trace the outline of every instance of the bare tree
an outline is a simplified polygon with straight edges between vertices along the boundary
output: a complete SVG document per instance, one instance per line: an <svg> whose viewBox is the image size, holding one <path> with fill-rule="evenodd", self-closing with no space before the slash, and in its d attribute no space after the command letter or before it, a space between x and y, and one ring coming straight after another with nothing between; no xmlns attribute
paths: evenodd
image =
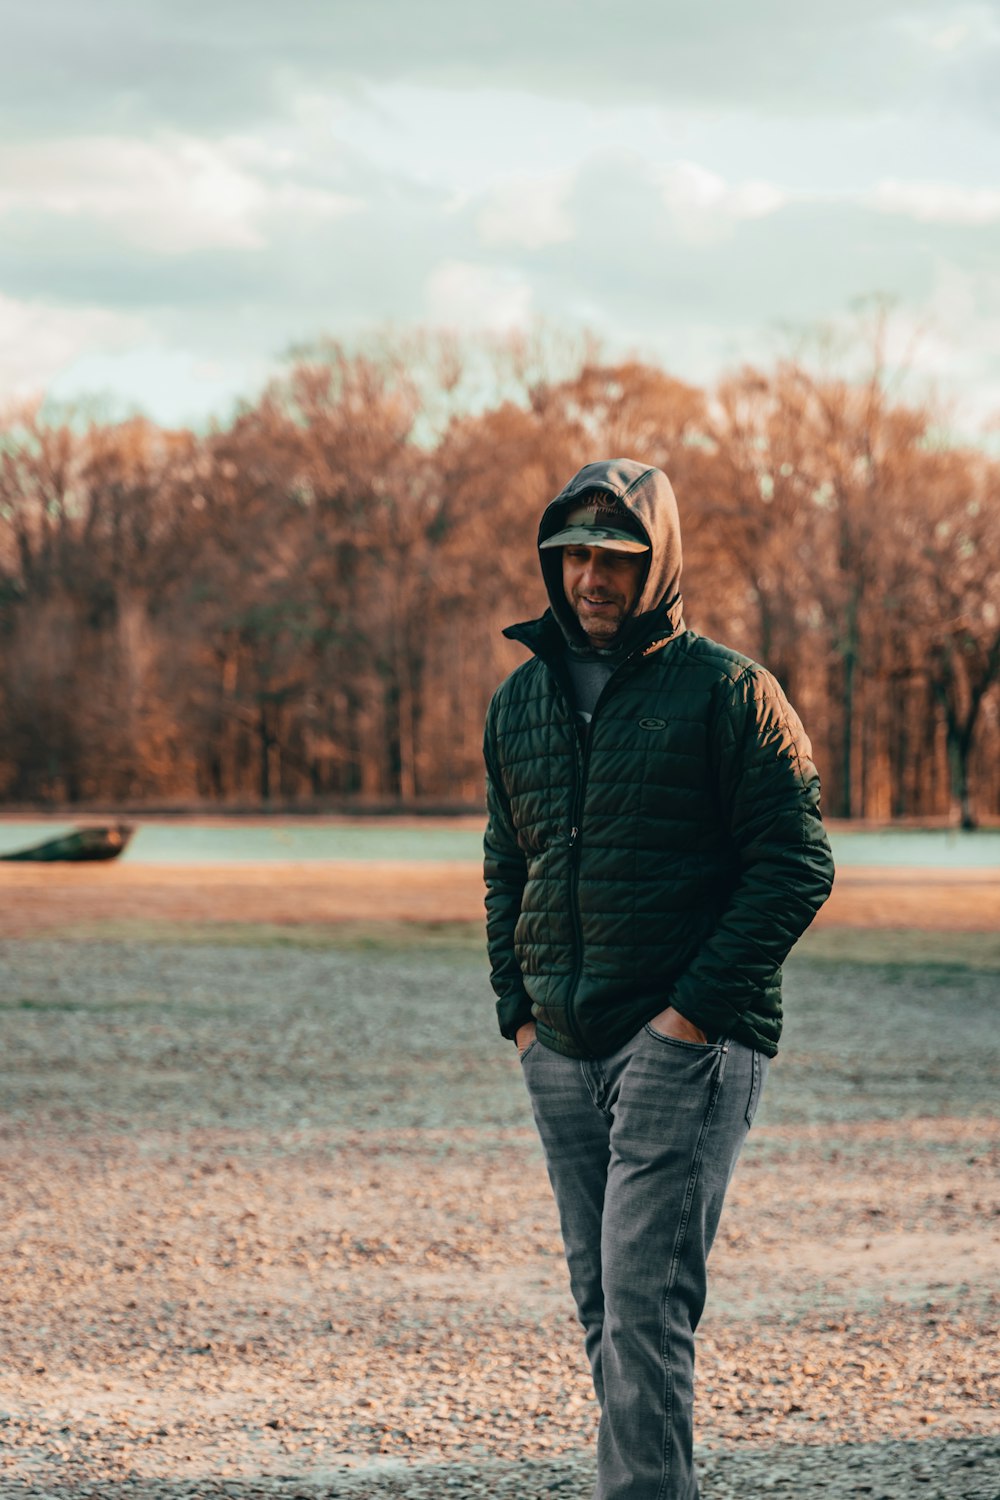
<svg viewBox="0 0 1000 1500"><path fill-rule="evenodd" d="M299 351L264 396L208 435L162 431L149 422L99 423L17 407L0 420L0 795L23 800L360 798L385 803L479 798L481 717L494 683L522 654L499 629L546 607L533 544L541 509L577 466L616 453L658 464L672 476L683 514L690 622L761 657L782 679L810 723L833 811L863 817L943 814L952 803L965 826L1000 810L1000 586L998 464L982 452L942 442L929 407L908 405L892 393L876 343L862 380L788 361L768 371L744 369L704 393L647 364L540 339L460 343L448 337L386 336L355 349L329 340Z"/></svg>

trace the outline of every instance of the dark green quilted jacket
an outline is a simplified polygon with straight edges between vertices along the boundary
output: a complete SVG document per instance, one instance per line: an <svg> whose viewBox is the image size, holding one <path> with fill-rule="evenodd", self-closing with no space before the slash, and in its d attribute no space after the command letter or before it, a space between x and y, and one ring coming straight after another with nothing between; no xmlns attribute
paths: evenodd
<svg viewBox="0 0 1000 1500"><path fill-rule="evenodd" d="M535 653L499 687L488 710L485 738L488 814L485 848L487 935L500 1029L507 1038L535 1018L541 1042L572 1057L607 1056L669 1004L709 1034L730 1036L773 1056L781 1031L781 964L830 891L834 867L819 811L819 783L805 731L772 675L749 659L683 627L679 594L680 538L674 498L665 474L627 459L586 467L544 513L538 540L559 530L567 506L596 482L632 510L652 542L649 573L585 738L576 724L563 662L576 623L562 597L559 548L540 553L552 606L541 619L505 631Z"/></svg>

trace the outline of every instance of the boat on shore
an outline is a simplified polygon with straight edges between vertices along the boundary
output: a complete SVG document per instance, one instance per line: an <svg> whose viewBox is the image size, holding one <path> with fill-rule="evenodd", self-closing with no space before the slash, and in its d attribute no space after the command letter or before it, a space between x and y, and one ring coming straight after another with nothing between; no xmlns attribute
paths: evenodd
<svg viewBox="0 0 1000 1500"><path fill-rule="evenodd" d="M124 852L134 831L134 825L119 823L113 825L80 827L68 833L16 851L0 855L1 861L28 862L94 862L115 859Z"/></svg>

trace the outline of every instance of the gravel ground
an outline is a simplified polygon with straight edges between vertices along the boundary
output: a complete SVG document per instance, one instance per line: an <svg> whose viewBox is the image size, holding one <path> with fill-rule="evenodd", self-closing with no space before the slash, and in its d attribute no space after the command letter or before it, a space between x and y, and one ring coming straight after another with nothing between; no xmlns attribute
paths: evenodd
<svg viewBox="0 0 1000 1500"><path fill-rule="evenodd" d="M495 1039L482 958L466 949L355 952L293 946L34 941L0 944L0 1151L5 1358L0 1373L0 1495L175 1500L185 1497L580 1497L589 1494L595 1416L545 1175L512 1049ZM995 1115L1000 1054L994 1021L1000 976L987 967L818 961L804 956L789 964L789 1029L727 1207L699 1344L699 1450L705 1500L766 1494L996 1500L1000 1493L997 1367L1000 1124Z"/></svg>

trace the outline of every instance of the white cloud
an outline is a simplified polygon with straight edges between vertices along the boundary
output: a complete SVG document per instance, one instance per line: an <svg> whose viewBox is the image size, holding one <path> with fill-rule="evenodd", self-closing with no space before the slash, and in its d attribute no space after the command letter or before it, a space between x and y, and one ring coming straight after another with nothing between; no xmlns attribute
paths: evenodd
<svg viewBox="0 0 1000 1500"><path fill-rule="evenodd" d="M426 285L426 311L431 324L463 331L486 330L498 332L528 325L532 315L532 291L526 281L517 273L501 267L448 259L431 272Z"/></svg>
<svg viewBox="0 0 1000 1500"><path fill-rule="evenodd" d="M908 216L921 222L932 222L971 226L997 222L1000 218L1000 189L992 188L971 189L953 184L889 179L878 184L868 201L879 212Z"/></svg>
<svg viewBox="0 0 1000 1500"><path fill-rule="evenodd" d="M251 250L265 246L267 221L276 216L326 220L359 208L357 200L288 180L271 181L265 171L278 168L278 159L240 138L215 143L175 134L146 141L100 136L0 148L0 216L33 211L68 220L81 219L104 224L134 248L174 255L212 248Z"/></svg>
<svg viewBox="0 0 1000 1500"><path fill-rule="evenodd" d="M966 20L949 25L931 35L930 44L935 50L943 52L952 52L962 47L969 38L970 34L970 27Z"/></svg>
<svg viewBox="0 0 1000 1500"><path fill-rule="evenodd" d="M63 308L37 301L17 301L0 294L0 394L3 398L20 397L42 393L56 375L83 352L96 346L114 349L124 348L139 336L144 326L140 319L99 308Z"/></svg>
<svg viewBox="0 0 1000 1500"><path fill-rule="evenodd" d="M714 238L726 233L739 221L766 217L783 207L788 196L774 184L755 178L731 185L718 174L695 162L678 161L656 170L655 176L659 184L663 203L669 212L675 229L684 237L695 241Z"/></svg>
<svg viewBox="0 0 1000 1500"><path fill-rule="evenodd" d="M478 230L485 245L508 245L534 251L573 239L575 228L567 202L573 186L574 173L564 172L541 177L516 176L507 178L493 188L478 215Z"/></svg>
<svg viewBox="0 0 1000 1500"><path fill-rule="evenodd" d="M981 50L995 44L1000 37L1000 29L994 5L987 3L971 3L967 0L959 0L958 4L931 5L924 10L904 8L892 19L891 26L897 37L911 39L918 48L945 55Z"/></svg>

